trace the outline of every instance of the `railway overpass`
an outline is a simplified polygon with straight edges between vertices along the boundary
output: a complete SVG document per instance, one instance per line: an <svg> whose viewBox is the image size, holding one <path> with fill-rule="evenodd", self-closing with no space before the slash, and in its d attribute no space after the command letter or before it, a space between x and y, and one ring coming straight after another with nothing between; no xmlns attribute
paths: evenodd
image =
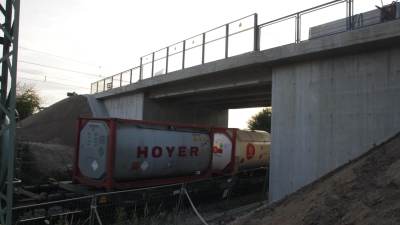
<svg viewBox="0 0 400 225"><path fill-rule="evenodd" d="M96 93L92 97L103 103L109 116L136 119L167 121L208 125L227 126L228 118L228 109L262 106L272 106L274 112L272 118L271 155L269 197L270 202L293 192L370 149L400 128L400 40L400 19L371 26L365 26L335 34L259 51L255 45L255 51L234 56L157 76L154 72L154 60L150 78L114 88L111 78L111 88L106 90L107 81L103 82L103 91L99 92L97 82ZM122 73L119 82L123 84Z"/></svg>

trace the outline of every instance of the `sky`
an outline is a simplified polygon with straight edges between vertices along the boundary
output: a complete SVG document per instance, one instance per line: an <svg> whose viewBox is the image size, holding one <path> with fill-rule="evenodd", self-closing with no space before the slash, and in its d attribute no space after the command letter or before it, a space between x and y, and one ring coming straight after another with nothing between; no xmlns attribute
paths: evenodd
<svg viewBox="0 0 400 225"><path fill-rule="evenodd" d="M204 0L200 1L158 0L149 1L121 0L106 1L100 0L21 0L18 75L17 81L21 83L34 84L39 92L46 100L43 106L49 106L67 97L67 92L76 92L80 94L90 94L91 83L140 65L140 57L243 17L256 13L260 24L328 2L324 0L288 0L284 1L256 0L241 1L233 0ZM307 39L308 27L345 17L345 4L341 4L334 9L317 12L302 17L302 39ZM292 27L294 23L290 22L275 27L268 40L261 43L262 48L281 45L294 40ZM248 119L262 108L232 110L229 111L229 127L246 128ZM355 0L355 13L363 12L374 9L374 5L381 5L381 0ZM388 4L392 1L384 0L383 4Z"/></svg>

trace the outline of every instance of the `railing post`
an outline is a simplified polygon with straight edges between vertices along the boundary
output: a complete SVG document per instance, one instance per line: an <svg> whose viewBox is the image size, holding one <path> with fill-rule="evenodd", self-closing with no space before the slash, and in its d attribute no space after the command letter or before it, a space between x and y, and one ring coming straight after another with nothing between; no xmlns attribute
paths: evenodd
<svg viewBox="0 0 400 225"><path fill-rule="evenodd" d="M169 47L167 47L166 50L166 70L165 74L169 73L168 72L168 67L169 53Z"/></svg>
<svg viewBox="0 0 400 225"><path fill-rule="evenodd" d="M93 196L92 194L92 198L91 207L90 214L89 225L93 225L94 224L95 214L94 210L96 206L96 202L97 198L95 193Z"/></svg>
<svg viewBox="0 0 400 225"><path fill-rule="evenodd" d="M103 79L103 91L106 91L106 88L105 79Z"/></svg>
<svg viewBox="0 0 400 225"><path fill-rule="evenodd" d="M186 40L184 40L183 43L183 49L182 53L183 51L182 60L182 69L184 69L185 63L185 50Z"/></svg>
<svg viewBox="0 0 400 225"><path fill-rule="evenodd" d="M229 35L229 24L226 24L226 35L225 50L225 58L228 58L228 51Z"/></svg>
<svg viewBox="0 0 400 225"><path fill-rule="evenodd" d="M235 172L233 172L230 179L230 183L229 187L228 194L225 205L224 214L225 215L226 215L228 210L227 207L230 200L230 199L232 192L235 179Z"/></svg>
<svg viewBox="0 0 400 225"><path fill-rule="evenodd" d="M131 69L130 72L130 84L132 84L132 77L133 69Z"/></svg>
<svg viewBox="0 0 400 225"><path fill-rule="evenodd" d="M99 82L96 82L97 86L96 84L96 93L98 93L99 87Z"/></svg>
<svg viewBox="0 0 400 225"><path fill-rule="evenodd" d="M155 54L153 51L152 56L152 66L151 73L151 77L153 77L154 73L154 58Z"/></svg>
<svg viewBox="0 0 400 225"><path fill-rule="evenodd" d="M263 185L262 194L262 199L261 197L260 205L262 205L263 199L264 199L268 196L266 196L266 191L267 183L269 176L269 170L267 167L266 172Z"/></svg>
<svg viewBox="0 0 400 225"><path fill-rule="evenodd" d="M202 64L204 64L205 54L205 33L203 33L203 37L202 50Z"/></svg>
<svg viewBox="0 0 400 225"><path fill-rule="evenodd" d="M183 199L185 194L186 188L186 182L183 182L181 187L180 194L178 202L176 215L178 216L179 214Z"/></svg>
<svg viewBox="0 0 400 225"><path fill-rule="evenodd" d="M122 87L122 75L123 73L121 71L120 78L120 87Z"/></svg>
<svg viewBox="0 0 400 225"><path fill-rule="evenodd" d="M260 44L259 40L258 19L258 14L254 14L254 51L259 51L260 47L259 49L259 42Z"/></svg>
<svg viewBox="0 0 400 225"><path fill-rule="evenodd" d="M110 89L113 89L113 84L114 80L113 77L115 76L111 76L111 82Z"/></svg>
<svg viewBox="0 0 400 225"><path fill-rule="evenodd" d="M301 39L301 17L299 13L297 13L296 17L296 21L295 28L296 26L295 37L295 43L300 43Z"/></svg>
<svg viewBox="0 0 400 225"><path fill-rule="evenodd" d="M347 0L347 28L348 31L352 30L352 24L353 12L354 14L353 9L353 1L355 0Z"/></svg>
<svg viewBox="0 0 400 225"><path fill-rule="evenodd" d="M139 75L139 80L142 80L142 66L143 68L142 63L142 58L141 56L140 61Z"/></svg>

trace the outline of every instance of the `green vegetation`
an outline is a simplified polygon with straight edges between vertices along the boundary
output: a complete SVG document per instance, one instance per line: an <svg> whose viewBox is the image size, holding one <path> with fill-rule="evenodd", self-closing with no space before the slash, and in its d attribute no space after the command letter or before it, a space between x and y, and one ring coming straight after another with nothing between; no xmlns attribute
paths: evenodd
<svg viewBox="0 0 400 225"><path fill-rule="evenodd" d="M39 95L39 92L32 84L30 85L17 83L16 92L16 108L18 112L21 119L22 120L34 114L40 106L44 103L44 99Z"/></svg>
<svg viewBox="0 0 400 225"><path fill-rule="evenodd" d="M127 213L125 212L125 208L121 206L122 207L117 207L116 210L116 225L124 225L127 220Z"/></svg>
<svg viewBox="0 0 400 225"><path fill-rule="evenodd" d="M247 121L248 127L251 130L263 130L269 132L271 132L271 123L272 109L270 108L265 108L261 110L261 111L254 115Z"/></svg>
<svg viewBox="0 0 400 225"><path fill-rule="evenodd" d="M177 218L175 209L172 211L168 212L162 209L162 202L156 212L151 213L149 208L146 203L146 206L140 214L135 208L130 216L127 214L125 207L116 207L115 224L118 225L133 225L146 224L153 225L162 224L169 225L184 224Z"/></svg>

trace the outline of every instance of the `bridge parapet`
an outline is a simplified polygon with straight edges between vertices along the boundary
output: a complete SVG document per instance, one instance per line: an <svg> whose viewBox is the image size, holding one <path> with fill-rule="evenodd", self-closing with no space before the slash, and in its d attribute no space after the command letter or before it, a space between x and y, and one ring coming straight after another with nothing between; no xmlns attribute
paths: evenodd
<svg viewBox="0 0 400 225"><path fill-rule="evenodd" d="M98 93L125 86L147 79L215 61L246 53L269 49L290 44L297 43L328 36L386 22L385 17L385 11L377 9L366 12L353 15L353 10L354 0L336 0L295 13L266 23L258 24L258 15L254 14L247 16L192 37L149 54L140 58L140 65L136 67L98 81L91 84L91 94ZM397 3L393 9L396 10L394 19L400 19L400 3Z"/></svg>

